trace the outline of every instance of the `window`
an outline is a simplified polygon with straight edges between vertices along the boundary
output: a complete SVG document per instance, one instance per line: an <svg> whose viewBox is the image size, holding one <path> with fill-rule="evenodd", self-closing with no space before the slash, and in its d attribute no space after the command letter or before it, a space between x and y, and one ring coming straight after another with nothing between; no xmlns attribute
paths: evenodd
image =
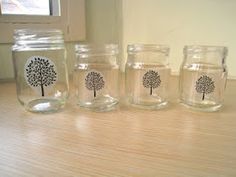
<svg viewBox="0 0 236 177"><path fill-rule="evenodd" d="M0 0L0 43L13 43L13 33L14 29L21 28L55 28L60 29L64 32L66 41L77 41L85 39L85 10L84 12L85 5L85 0Z"/></svg>
<svg viewBox="0 0 236 177"><path fill-rule="evenodd" d="M34 0L2 0L1 7L1 11L3 15L42 15L46 15L48 16L52 14L51 9L53 8L50 0L42 0L38 1Z"/></svg>

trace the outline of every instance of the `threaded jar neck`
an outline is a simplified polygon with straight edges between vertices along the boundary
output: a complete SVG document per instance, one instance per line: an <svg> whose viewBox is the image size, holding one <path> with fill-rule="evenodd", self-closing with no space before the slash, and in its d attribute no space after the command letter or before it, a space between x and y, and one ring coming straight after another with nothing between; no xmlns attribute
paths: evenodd
<svg viewBox="0 0 236 177"><path fill-rule="evenodd" d="M54 49L59 49L64 48L64 41L63 34L61 30L53 29L46 30L36 29L19 29L14 31L14 35L15 45L13 46L13 50L18 50L16 51L23 50L33 50Z"/></svg>
<svg viewBox="0 0 236 177"><path fill-rule="evenodd" d="M227 55L228 51L227 47L221 46L214 46L198 45L188 45L190 46L185 46L184 49L184 54L189 53L203 53L218 52L222 54L223 55Z"/></svg>
<svg viewBox="0 0 236 177"><path fill-rule="evenodd" d="M128 45L127 49L127 53L130 54L138 53L143 52L156 52L164 54L168 56L169 54L169 47L166 45L149 44L148 44L132 44Z"/></svg>
<svg viewBox="0 0 236 177"><path fill-rule="evenodd" d="M198 45L189 45L184 47L183 52L185 57L186 63L189 59L190 62L206 62L214 64L225 64L225 60L227 56L228 52L228 51L227 47L221 46L216 46Z"/></svg>
<svg viewBox="0 0 236 177"><path fill-rule="evenodd" d="M81 58L86 58L91 57L113 55L117 55L118 53L118 45L116 44L105 44L101 45L93 44L77 44L75 47L76 55Z"/></svg>
<svg viewBox="0 0 236 177"><path fill-rule="evenodd" d="M169 48L167 45L149 44L130 44L132 45L128 45L127 50L128 55L127 62L128 65L135 63L144 64L163 65L167 66L168 64L168 58L170 49Z"/></svg>

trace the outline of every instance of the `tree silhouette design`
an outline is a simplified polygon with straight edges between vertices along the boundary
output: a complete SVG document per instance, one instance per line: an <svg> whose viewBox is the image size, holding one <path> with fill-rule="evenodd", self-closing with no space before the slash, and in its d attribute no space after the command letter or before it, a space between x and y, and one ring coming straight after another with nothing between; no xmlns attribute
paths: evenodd
<svg viewBox="0 0 236 177"><path fill-rule="evenodd" d="M212 80L213 79L207 76L208 75L204 75L200 77L196 82L195 88L198 93L202 93L203 94L202 96L202 100L206 99L205 98L205 95L210 93L214 91L215 88L214 81Z"/></svg>
<svg viewBox="0 0 236 177"><path fill-rule="evenodd" d="M32 86L35 87L41 87L41 96L43 96L45 95L44 91L44 87L54 84L57 78L57 74L55 70L55 65L47 59L38 57L36 57L32 59L31 60L26 66L26 68L25 70L27 82Z"/></svg>
<svg viewBox="0 0 236 177"><path fill-rule="evenodd" d="M154 89L160 86L161 82L160 75L158 74L159 73L153 70L150 70L144 74L143 79L143 86L146 88L150 88L150 95L152 95L153 89Z"/></svg>
<svg viewBox="0 0 236 177"><path fill-rule="evenodd" d="M93 72L89 72L86 77L85 79L85 83L86 87L88 90L92 90L94 93L94 97L96 97L97 93L96 95L96 91L97 91L103 88L105 84L104 79L103 81L103 77L100 73L92 71Z"/></svg>

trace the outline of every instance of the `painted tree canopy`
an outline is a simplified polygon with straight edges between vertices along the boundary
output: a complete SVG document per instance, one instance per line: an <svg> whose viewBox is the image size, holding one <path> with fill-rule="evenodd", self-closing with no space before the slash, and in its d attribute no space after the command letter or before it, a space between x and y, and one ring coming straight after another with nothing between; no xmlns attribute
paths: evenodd
<svg viewBox="0 0 236 177"><path fill-rule="evenodd" d="M49 59L38 57L34 57L36 58L32 58L26 66L25 71L28 84L29 84L33 87L40 87L41 89L41 96L45 96L44 87L46 87L55 83L57 79L57 74L55 69L55 65L51 62L50 63Z"/></svg>
<svg viewBox="0 0 236 177"><path fill-rule="evenodd" d="M143 86L146 88L150 88L150 94L151 96L153 92L153 88L154 89L160 86L161 82L160 76L157 71L151 70L150 70L144 74L143 79Z"/></svg>
<svg viewBox="0 0 236 177"><path fill-rule="evenodd" d="M198 93L202 93L203 94L202 96L202 100L206 99L205 98L205 95L210 93L214 92L215 87L214 82L210 77L206 75L202 75L196 82L195 88Z"/></svg>
<svg viewBox="0 0 236 177"><path fill-rule="evenodd" d="M97 93L97 91L102 89L103 87L104 89L105 82L101 73L96 72L92 71L93 72L89 72L86 76L85 81L85 85L88 90L92 90L94 93L94 97L98 96L97 95L96 91Z"/></svg>

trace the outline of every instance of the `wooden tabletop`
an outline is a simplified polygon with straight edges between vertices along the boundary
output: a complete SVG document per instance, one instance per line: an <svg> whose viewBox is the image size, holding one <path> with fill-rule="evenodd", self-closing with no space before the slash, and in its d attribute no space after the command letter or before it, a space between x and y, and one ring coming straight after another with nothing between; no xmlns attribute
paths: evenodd
<svg viewBox="0 0 236 177"><path fill-rule="evenodd" d="M225 97L225 105L221 111L212 113L195 112L187 109L177 103L177 78L174 78L172 83L171 100L170 106L166 109L155 111L142 110L133 108L126 107L121 105L119 109L115 111L104 113L91 112L77 107L73 102L73 94L69 102L64 110L58 113L45 115L26 112L20 105L16 98L15 87L15 83L0 83L0 177L31 177L38 176L43 177L80 176L93 177L91 176L112 177L129 176L152 177L236 177L236 81L228 81Z"/></svg>

